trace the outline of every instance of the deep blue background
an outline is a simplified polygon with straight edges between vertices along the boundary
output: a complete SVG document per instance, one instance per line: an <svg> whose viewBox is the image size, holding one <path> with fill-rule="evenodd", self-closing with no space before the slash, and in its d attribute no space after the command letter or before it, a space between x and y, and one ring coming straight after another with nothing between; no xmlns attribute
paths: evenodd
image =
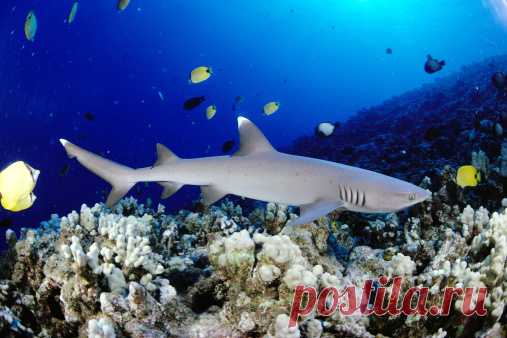
<svg viewBox="0 0 507 338"><path fill-rule="evenodd" d="M463 0L292 0L233 0L133 0L125 12L116 12L114 0L81 1L75 22L69 26L65 21L72 5L71 0L29 1L3 0L0 7L0 168L20 158L42 171L36 191L38 202L30 209L16 215L0 210L0 218L10 217L20 226L34 226L54 213L65 214L85 203L100 201L107 185L65 156L57 139L64 137L86 148L133 167L147 166L154 162L155 142L164 143L182 157L201 156L219 154L223 141L236 137L236 113L231 108L237 95L246 97L240 111L258 124L277 147L287 146L298 136L312 133L318 121L342 121L359 109L379 102L459 69L463 65L506 52L505 30L492 13L481 1ZM215 72L211 80L199 85L188 85L188 76L191 69L201 65L211 66ZM24 39L23 26L26 15L33 8L38 19L39 27L34 44ZM427 53L447 61L445 70L433 76L424 73L423 66ZM194 95L205 95L208 102L192 112L182 111L183 100ZM164 203L176 210L197 195L186 190ZM261 114L263 104L271 100L281 101L281 110L268 118ZM213 120L207 122L204 111L207 104L216 104L219 111ZM156 200L157 187L141 193L141 198L152 197ZM71 163L71 171L63 178L58 174L66 163ZM97 117L93 123L84 119L83 113L90 111ZM385 53L387 47L394 49L392 56ZM165 100L159 100L158 91L163 93Z"/></svg>

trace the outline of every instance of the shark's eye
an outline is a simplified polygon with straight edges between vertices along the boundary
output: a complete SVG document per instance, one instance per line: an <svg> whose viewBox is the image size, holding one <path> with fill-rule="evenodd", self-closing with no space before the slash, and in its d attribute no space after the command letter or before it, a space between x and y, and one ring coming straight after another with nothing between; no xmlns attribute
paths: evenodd
<svg viewBox="0 0 507 338"><path fill-rule="evenodd" d="M409 193L408 197L409 201L414 201L416 199L416 195L413 191L412 193Z"/></svg>

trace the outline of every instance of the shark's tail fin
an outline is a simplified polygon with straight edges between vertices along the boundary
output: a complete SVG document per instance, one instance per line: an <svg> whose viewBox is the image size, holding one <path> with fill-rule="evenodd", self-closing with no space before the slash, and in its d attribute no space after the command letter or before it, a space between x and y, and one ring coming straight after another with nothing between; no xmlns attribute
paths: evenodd
<svg viewBox="0 0 507 338"><path fill-rule="evenodd" d="M60 141L70 158L75 158L86 168L112 185L112 190L108 196L106 204L111 207L115 204L137 183L134 169L121 165L101 157L77 146L64 139L60 139Z"/></svg>

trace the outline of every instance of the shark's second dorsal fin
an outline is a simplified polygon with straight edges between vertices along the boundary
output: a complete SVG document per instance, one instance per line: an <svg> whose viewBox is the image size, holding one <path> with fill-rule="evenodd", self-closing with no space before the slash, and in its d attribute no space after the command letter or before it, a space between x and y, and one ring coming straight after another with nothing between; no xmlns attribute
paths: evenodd
<svg viewBox="0 0 507 338"><path fill-rule="evenodd" d="M256 153L270 151L275 151L275 150L267 139L259 129L249 120L245 118L240 116L238 119L238 126L240 137L240 147L238 151L233 155L237 156L241 156L250 155Z"/></svg>
<svg viewBox="0 0 507 338"><path fill-rule="evenodd" d="M157 160L153 166L154 167L177 160L180 158L177 156L170 150L165 146L161 144L157 144L156 146L157 156Z"/></svg>

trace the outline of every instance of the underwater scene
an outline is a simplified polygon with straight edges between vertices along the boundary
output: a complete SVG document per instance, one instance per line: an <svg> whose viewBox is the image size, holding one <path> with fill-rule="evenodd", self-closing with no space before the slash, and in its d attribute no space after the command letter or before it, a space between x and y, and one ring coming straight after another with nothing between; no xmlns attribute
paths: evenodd
<svg viewBox="0 0 507 338"><path fill-rule="evenodd" d="M0 12L0 337L187 338L382 338L507 337L507 0L101 0L2 0Z"/></svg>

